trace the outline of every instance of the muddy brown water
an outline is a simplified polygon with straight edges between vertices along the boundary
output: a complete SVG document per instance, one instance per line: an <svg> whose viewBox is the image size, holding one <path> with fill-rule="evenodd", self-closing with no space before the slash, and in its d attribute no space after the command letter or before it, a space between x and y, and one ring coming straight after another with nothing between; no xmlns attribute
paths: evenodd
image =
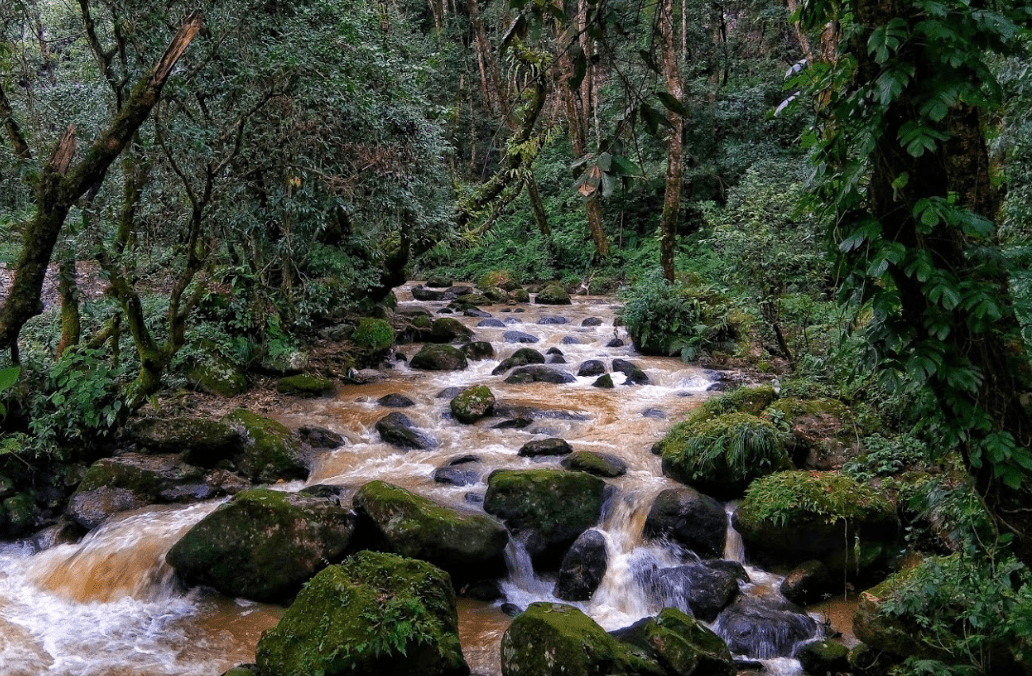
<svg viewBox="0 0 1032 676"><path fill-rule="evenodd" d="M595 450L617 455L629 465L626 476L608 480L617 490L600 525L611 557L608 573L591 601L576 604L608 630L625 626L660 609L637 590L634 572L644 558L665 565L678 565L678 553L641 540L642 525L652 498L663 488L677 485L662 476L659 459L649 450L671 425L706 397L715 375L672 359L639 356L629 347L605 347L614 337L631 344L622 328L614 327L615 304L609 298L580 296L569 306L491 306L483 309L507 325L503 328L477 327L482 318L453 315L475 331L475 340L491 341L497 354L460 372L434 373L412 370L403 359L394 361L381 382L339 388L334 397L293 402L274 416L291 428L309 424L328 428L346 437L343 448L316 453L308 482L276 486L284 490L329 483L357 486L372 479L382 479L445 503L470 508L487 490L483 482L455 488L433 482L432 471L456 456L472 453L480 457L484 478L492 469L558 466L558 458L519 458L515 452L528 440L561 436L577 450ZM63 545L35 554L18 542L0 545L0 676L215 676L238 664L252 661L261 632L276 624L284 608L224 597L205 589L182 590L163 556L182 534L221 502L215 501L184 507L151 507L115 517L73 545ZM490 370L524 344L505 343L505 331L522 331L540 338L532 347L544 353L552 346L562 351L566 364L554 366L575 373L583 360L599 359L609 367L613 358L629 358L649 375L649 385L624 385L622 374L614 373L615 389L592 388L593 376L565 385L542 384L508 385ZM474 674L500 675L499 641L510 620L496 604L459 599L460 639ZM468 427L452 419L441 389L487 384L501 403L534 409L533 423L523 429L494 429L500 418L488 418ZM376 402L386 394L404 394L417 403L402 411L440 444L432 451L401 451L381 442L373 425L389 411ZM509 601L521 606L537 600L551 600L552 579L535 574L518 545L509 551L510 576L501 585ZM445 303L413 301L407 287L398 294L403 309L421 308L436 314ZM767 661L768 672L797 673L795 660ZM749 568L758 589L775 586L777 579ZM421 346L404 344L397 352L410 359ZM602 319L602 326L581 326L589 316ZM742 548L731 545L727 556L740 557ZM564 318L566 323L538 323L545 318Z"/></svg>

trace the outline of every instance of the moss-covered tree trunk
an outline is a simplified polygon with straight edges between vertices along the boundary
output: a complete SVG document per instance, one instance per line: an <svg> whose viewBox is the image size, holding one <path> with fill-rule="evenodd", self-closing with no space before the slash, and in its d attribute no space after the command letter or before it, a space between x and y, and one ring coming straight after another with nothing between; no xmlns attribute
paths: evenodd
<svg viewBox="0 0 1032 676"><path fill-rule="evenodd" d="M661 220L661 264L664 276L667 280L673 282L675 278L675 254L680 208L683 167L683 140L684 123L682 115L678 111L670 110L668 116L672 127L667 143L667 170L666 174L664 204ZM673 0L662 0L658 20L662 59L662 68L669 94L679 103L683 98L683 89L674 38L673 18Z"/></svg>

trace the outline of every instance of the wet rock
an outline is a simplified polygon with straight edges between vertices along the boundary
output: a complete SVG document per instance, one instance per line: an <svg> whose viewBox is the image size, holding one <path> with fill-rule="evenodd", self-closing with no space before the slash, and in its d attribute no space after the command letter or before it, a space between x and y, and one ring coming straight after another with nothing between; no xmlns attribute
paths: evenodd
<svg viewBox="0 0 1032 676"><path fill-rule="evenodd" d="M810 560L802 563L786 575L780 586L780 592L787 600L800 605L806 605L822 599L836 584L827 568L820 560Z"/></svg>
<svg viewBox="0 0 1032 676"><path fill-rule="evenodd" d="M73 544L79 541L86 532L81 525L67 518L62 518L59 522L40 530L30 538L29 542L34 552L44 551L58 545L65 544Z"/></svg>
<svg viewBox="0 0 1032 676"><path fill-rule="evenodd" d="M603 325L603 319L596 317L590 317L582 320L581 326L586 327L595 327Z"/></svg>
<svg viewBox="0 0 1032 676"><path fill-rule="evenodd" d="M343 436L325 428L305 425L299 428L298 433L299 437L312 448L317 449L332 449L340 447L345 444L345 440Z"/></svg>
<svg viewBox="0 0 1032 676"><path fill-rule="evenodd" d="M440 289L441 288L451 288L453 285L453 281L449 279L441 277L431 277L426 282L427 287Z"/></svg>
<svg viewBox="0 0 1032 676"><path fill-rule="evenodd" d="M187 450L191 463L212 466L220 460L228 458L238 450L241 439L240 433L227 423L206 418L184 417L167 419L149 418L141 420L129 426L126 432L127 441L134 442L145 452L160 454L165 453L179 453Z"/></svg>
<svg viewBox="0 0 1032 676"><path fill-rule="evenodd" d="M388 408L405 408L415 406L416 402L410 398L404 395L394 393L381 396L376 402L381 406Z"/></svg>
<svg viewBox="0 0 1032 676"><path fill-rule="evenodd" d="M517 368L503 381L508 384L523 384L533 382L542 382L556 384L563 384L575 382L576 380L574 376L564 371L553 369L543 365L530 365Z"/></svg>
<svg viewBox="0 0 1032 676"><path fill-rule="evenodd" d="M605 374L596 379L592 384L593 387L608 389L614 388L614 384L612 378L610 374Z"/></svg>
<svg viewBox="0 0 1032 676"><path fill-rule="evenodd" d="M553 364L563 364L567 363L565 359L562 355L552 355L548 357L548 362L546 363Z"/></svg>
<svg viewBox="0 0 1032 676"><path fill-rule="evenodd" d="M495 351L493 347L489 342L483 341L475 341L463 345L460 349L467 358L471 360L478 361L489 358L495 357Z"/></svg>
<svg viewBox="0 0 1032 676"><path fill-rule="evenodd" d="M567 549L584 531L596 524L600 516L605 495L605 481L585 473L550 469L531 470L497 470L489 476L484 506L485 510L503 520L514 535L525 541L527 550L538 569L552 569L558 567Z"/></svg>
<svg viewBox="0 0 1032 676"><path fill-rule="evenodd" d="M482 461L482 458L476 455L471 454L467 454L452 458L447 461L446 466L454 466L471 463L477 463Z"/></svg>
<svg viewBox="0 0 1032 676"><path fill-rule="evenodd" d="M378 421L375 425L377 431L384 442L403 449L428 450L437 447L438 443L433 437L417 429L409 418L400 412L392 412Z"/></svg>
<svg viewBox="0 0 1032 676"><path fill-rule="evenodd" d="M343 676L347 674L372 674L418 676L469 676L470 670L463 657L459 641L455 594L447 574L425 562L384 553L360 552L339 566L331 566L315 576L286 611L277 626L265 632L258 644L255 659L262 674L322 674L326 676Z"/></svg>
<svg viewBox="0 0 1032 676"><path fill-rule="evenodd" d="M584 601L590 599L605 575L608 562L605 537L596 530L592 529L586 531L577 539L563 558L558 577L553 593L555 597L568 601Z"/></svg>
<svg viewBox="0 0 1032 676"><path fill-rule="evenodd" d="M459 321L453 318L439 318L433 321L428 339L429 342L438 343L451 343L468 341L473 336L473 332Z"/></svg>
<svg viewBox="0 0 1032 676"><path fill-rule="evenodd" d="M474 308L466 309L463 313L463 315L468 317L489 318L491 317L491 314L485 311Z"/></svg>
<svg viewBox="0 0 1032 676"><path fill-rule="evenodd" d="M662 410L657 408L648 408L641 411L641 415L648 418L660 420L664 420L668 417L666 413Z"/></svg>
<svg viewBox="0 0 1032 676"><path fill-rule="evenodd" d="M318 484L302 488L297 494L299 495L330 500L340 504L344 504L349 492L353 491L352 487L336 484Z"/></svg>
<svg viewBox="0 0 1032 676"><path fill-rule="evenodd" d="M662 666L668 676L735 676L736 666L728 647L721 638L702 624L680 610L668 606L655 617L642 620L629 627L611 633L614 637L645 651Z"/></svg>
<svg viewBox="0 0 1032 676"><path fill-rule="evenodd" d="M544 355L532 348L520 348L514 352L511 356L502 361L499 365L492 370L492 375L498 375L504 373L512 368L532 364L544 364L546 360Z"/></svg>
<svg viewBox="0 0 1032 676"><path fill-rule="evenodd" d="M450 401L450 410L457 420L464 424L471 424L491 414L495 403L495 397L488 387L481 385L467 388Z"/></svg>
<svg viewBox="0 0 1032 676"><path fill-rule="evenodd" d="M527 333L513 330L508 330L503 335L503 339L505 343L517 343L532 344L541 341L538 337Z"/></svg>
<svg viewBox="0 0 1032 676"><path fill-rule="evenodd" d="M738 569L709 566L705 563L698 563L658 570L653 581L665 606L676 607L686 612L690 610L694 617L705 622L710 622L737 597L739 590L739 582L743 577L748 580L744 570L739 564Z"/></svg>
<svg viewBox="0 0 1032 676"><path fill-rule="evenodd" d="M599 360L587 360L579 366L577 374L578 377L585 377L598 376L606 373L606 368L603 362Z"/></svg>
<svg viewBox="0 0 1032 676"><path fill-rule="evenodd" d="M497 581L491 580L481 580L465 586L458 591L462 596L489 603L491 603L505 598L503 593Z"/></svg>
<svg viewBox="0 0 1032 676"><path fill-rule="evenodd" d="M723 554L727 529L727 515L722 505L714 499L689 487L664 489L656 497L651 507L644 526L643 535L649 538L665 538L705 558L720 558Z"/></svg>
<svg viewBox="0 0 1032 676"><path fill-rule="evenodd" d="M284 426L273 419L257 415L245 409L237 409L225 417L223 421L233 426L241 432L244 438L243 451L233 458L239 471L253 481L260 483L271 483L282 480L306 479L309 473L307 464L301 450L301 439Z"/></svg>
<svg viewBox="0 0 1032 676"><path fill-rule="evenodd" d="M568 319L564 317L558 316L543 316L538 320L537 325L564 325L568 323Z"/></svg>
<svg viewBox="0 0 1032 676"><path fill-rule="evenodd" d="M474 484L479 482L481 471L474 469L468 469L468 465L440 467L434 470L433 478L436 483L454 486L462 486Z"/></svg>
<svg viewBox="0 0 1032 676"><path fill-rule="evenodd" d="M627 474L627 464L615 455L592 451L576 451L563 458L560 465L565 469L573 471L582 471L599 477L614 478Z"/></svg>
<svg viewBox="0 0 1032 676"><path fill-rule="evenodd" d="M486 328L504 328L505 324L500 320L492 318L484 319L477 324L477 327Z"/></svg>
<svg viewBox="0 0 1032 676"><path fill-rule="evenodd" d="M253 664L241 664L223 673L221 676L260 676L257 665Z"/></svg>
<svg viewBox="0 0 1032 676"><path fill-rule="evenodd" d="M443 398L451 399L458 395L462 390L463 388L455 386L442 389L435 396L435 398L440 399L445 399Z"/></svg>
<svg viewBox="0 0 1032 676"><path fill-rule="evenodd" d="M396 486L380 481L373 481L364 485L354 496L353 503L361 529L371 525L377 547L408 557L426 561L448 572L457 583L496 576L505 572L504 551L508 541L508 532L497 520L483 513L463 513Z"/></svg>
<svg viewBox="0 0 1032 676"><path fill-rule="evenodd" d="M358 370L349 370L346 376L341 380L347 383L360 385L385 381L388 376L375 369L360 369Z"/></svg>
<svg viewBox="0 0 1032 676"><path fill-rule="evenodd" d="M583 341L579 338L574 336L566 336L562 338L561 343L564 345L575 345L582 344Z"/></svg>
<svg viewBox="0 0 1032 676"><path fill-rule="evenodd" d="M664 676L665 672L657 663L644 657L640 652L608 635L602 628L577 608L563 604L549 603L534 603L514 619L501 638L502 672L505 676L545 676L553 674L568 676Z"/></svg>
<svg viewBox="0 0 1032 676"><path fill-rule="evenodd" d="M547 439L535 440L528 442L521 447L518 452L518 456L523 457L556 456L572 454L572 447L564 440L560 438L549 438Z"/></svg>
<svg viewBox="0 0 1032 676"><path fill-rule="evenodd" d="M522 416L505 420L493 426L492 429L523 429L531 425L534 421L530 418Z"/></svg>
<svg viewBox="0 0 1032 676"><path fill-rule="evenodd" d="M511 603L503 603L500 608L504 614L510 617L515 617L522 613L523 609L519 606L515 604Z"/></svg>
<svg viewBox="0 0 1032 676"><path fill-rule="evenodd" d="M132 491L125 488L109 487L100 487L93 490L78 492L72 496L67 509L68 516L74 521L90 531L98 526L113 514L145 506L150 502Z"/></svg>
<svg viewBox="0 0 1032 676"><path fill-rule="evenodd" d="M193 526L168 552L166 560L186 583L211 586L225 595L269 602L282 601L298 591L304 582L330 562L341 558L350 543L354 528L354 517L351 512L328 500L263 489L241 492Z"/></svg>
<svg viewBox="0 0 1032 676"><path fill-rule="evenodd" d="M563 288L560 284L549 284L537 293L533 301L538 304L557 305L568 305L572 304L571 297Z"/></svg>
<svg viewBox="0 0 1032 676"><path fill-rule="evenodd" d="M618 348L623 347L627 344L624 341L618 338L613 338L606 343L606 348Z"/></svg>
<svg viewBox="0 0 1032 676"><path fill-rule="evenodd" d="M518 288L511 292L512 300L517 303L530 303L530 297L529 293L526 289L522 288Z"/></svg>
<svg viewBox="0 0 1032 676"><path fill-rule="evenodd" d="M464 370L469 366L466 356L458 349L450 345L431 345L427 344L412 359L410 363L412 368L434 371L447 371Z"/></svg>
<svg viewBox="0 0 1032 676"><path fill-rule="evenodd" d="M715 630L727 643L732 653L756 659L766 659L791 656L797 644L810 639L816 635L817 623L807 615L764 605L760 602L743 598L722 612L715 625Z"/></svg>
<svg viewBox="0 0 1032 676"><path fill-rule="evenodd" d="M445 299L445 292L427 288L421 285L416 285L411 291L413 298L420 301L440 301Z"/></svg>
<svg viewBox="0 0 1032 676"><path fill-rule="evenodd" d="M849 650L840 643L830 639L823 639L803 644L797 650L795 656L800 662L805 672L813 676L828 676L839 673L844 673L850 670L848 658Z"/></svg>
<svg viewBox="0 0 1032 676"><path fill-rule="evenodd" d="M612 371L623 373L626 377L624 385L646 385L650 383L648 376L638 367L631 362L623 359L614 359L612 363Z"/></svg>
<svg viewBox="0 0 1032 676"><path fill-rule="evenodd" d="M276 389L279 394L303 397L319 397L332 393L335 388L334 380L310 374L297 374L279 379L276 384Z"/></svg>

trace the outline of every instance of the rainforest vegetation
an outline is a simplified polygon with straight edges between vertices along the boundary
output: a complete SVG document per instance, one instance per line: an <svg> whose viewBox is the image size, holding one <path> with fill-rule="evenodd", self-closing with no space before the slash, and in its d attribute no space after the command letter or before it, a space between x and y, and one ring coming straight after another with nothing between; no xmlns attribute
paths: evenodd
<svg viewBox="0 0 1032 676"><path fill-rule="evenodd" d="M236 395L269 376L316 370L338 380L381 361L393 342L392 321L393 289L410 280L441 278L494 287L559 283L569 292L618 296L624 324L639 350L741 371L758 381L778 378L781 396L827 397L850 407L861 434L842 472L891 493L909 522L912 547L946 557L917 571L885 612L915 619L931 649L896 667L908 673L991 673L1001 645L1020 663L1032 665L1032 265L1032 6L1013 0L786 0L377 0L14 0L0 4L0 256L4 268L0 312L0 487L4 496L72 481L66 469L110 454L124 425L143 412L173 410L185 390Z"/></svg>

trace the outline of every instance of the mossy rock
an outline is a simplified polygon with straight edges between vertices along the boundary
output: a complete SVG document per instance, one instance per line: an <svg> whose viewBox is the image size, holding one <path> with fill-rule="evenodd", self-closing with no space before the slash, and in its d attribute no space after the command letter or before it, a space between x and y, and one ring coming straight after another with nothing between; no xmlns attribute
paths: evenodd
<svg viewBox="0 0 1032 676"><path fill-rule="evenodd" d="M687 431L680 429L672 430L662 442L662 470L665 475L719 499L739 498L754 479L776 471L789 469L793 467L786 451L781 434L771 423L747 413L727 413L694 425Z"/></svg>
<svg viewBox="0 0 1032 676"><path fill-rule="evenodd" d="M664 668L667 674L679 676L734 676L737 672L732 654L723 640L699 621L675 608L665 608L655 617L638 623L616 633L618 638L647 652Z"/></svg>
<svg viewBox="0 0 1032 676"><path fill-rule="evenodd" d="M472 424L490 414L495 404L495 396L487 386L480 385L467 388L450 401L450 409L457 420L464 424Z"/></svg>
<svg viewBox="0 0 1032 676"><path fill-rule="evenodd" d="M498 470L489 475L484 510L502 519L516 537L526 536L526 549L538 567L557 569L565 552L584 531L598 523L604 501L606 484L602 479L585 473L551 469L529 470Z"/></svg>
<svg viewBox="0 0 1032 676"><path fill-rule="evenodd" d="M248 383L242 369L226 360L219 360L211 364L200 364L190 368L187 374L187 380L191 386L200 391L211 395L229 398L237 396L247 391Z"/></svg>
<svg viewBox="0 0 1032 676"><path fill-rule="evenodd" d="M848 444L854 443L857 435L856 426L851 413L843 402L830 398L802 399L794 397L785 397L771 403L760 416L779 425L787 425L791 432L791 438L788 442L789 452L798 465L816 468L830 468Z"/></svg>
<svg viewBox="0 0 1032 676"><path fill-rule="evenodd" d="M500 362L492 371L492 375L498 375L503 373L514 367L524 366L532 364L545 364L546 360L545 356L540 352L532 348L523 347L518 349L510 356Z"/></svg>
<svg viewBox="0 0 1032 676"><path fill-rule="evenodd" d="M149 502L161 502L159 494L173 486L195 481L200 481L204 471L199 467L182 462L179 457L171 454L155 455L147 455L135 453L125 453L116 457L99 459L87 470L77 489L78 494L102 488L122 488L130 491Z"/></svg>
<svg viewBox="0 0 1032 676"><path fill-rule="evenodd" d="M449 317L435 319L432 323L430 333L427 337L428 342L441 343L456 343L469 341L473 335L473 331L464 325L459 320Z"/></svg>
<svg viewBox="0 0 1032 676"><path fill-rule="evenodd" d="M777 396L770 385L740 387L704 401L699 407L690 412L683 421L674 425L659 443L665 446L681 446L684 440L696 434L699 427L719 416L729 413L746 413L758 416L776 400Z"/></svg>
<svg viewBox="0 0 1032 676"><path fill-rule="evenodd" d="M307 580L329 563L342 558L354 533L354 515L330 500L263 489L242 491L197 523L169 550L166 560L186 583L211 586L225 595L269 602L281 601L295 594Z"/></svg>
<svg viewBox="0 0 1032 676"><path fill-rule="evenodd" d="M446 573L425 562L393 555L365 551L354 555L341 565L328 567L314 577L284 614L278 625L263 634L256 651L256 661L262 673L274 676L339 676L361 674L384 676L466 676L471 672L461 653L454 591Z"/></svg>
<svg viewBox="0 0 1032 676"><path fill-rule="evenodd" d="M310 374L300 374L282 378L277 381L276 387L277 393L305 397L317 397L332 393L335 389L334 380Z"/></svg>
<svg viewBox="0 0 1032 676"><path fill-rule="evenodd" d="M582 471L599 477L612 478L623 476L627 471L627 464L619 457L609 454L592 451L575 451L565 457L561 462L562 468L573 471Z"/></svg>
<svg viewBox="0 0 1032 676"><path fill-rule="evenodd" d="M512 272L508 270L494 270L484 273L477 281L477 286L482 289L489 289L498 287L506 291L511 291L519 287Z"/></svg>
<svg viewBox="0 0 1032 676"><path fill-rule="evenodd" d="M191 463L209 467L221 460L229 457L238 450L241 439L240 433L226 422L204 418L185 417L167 419L147 418L138 421L129 426L125 433L127 439L149 452L158 453L175 453L186 452Z"/></svg>
<svg viewBox="0 0 1032 676"><path fill-rule="evenodd" d="M11 537L16 537L27 534L36 526L38 511L35 501L29 492L21 492L3 500L0 509L0 523L6 536Z"/></svg>
<svg viewBox="0 0 1032 676"><path fill-rule="evenodd" d="M364 316L359 322L352 336L352 341L361 349L374 353L386 352L394 344L394 330L386 320Z"/></svg>
<svg viewBox="0 0 1032 676"><path fill-rule="evenodd" d="M849 649L840 643L831 639L822 639L804 644L797 649L795 656L800 662L805 672L813 676L823 676L847 672L850 668L848 659Z"/></svg>
<svg viewBox="0 0 1032 676"><path fill-rule="evenodd" d="M545 676L556 674L567 676L665 676L665 670L639 650L614 638L576 607L563 604L541 602L532 604L512 622L501 638L502 676Z"/></svg>
<svg viewBox="0 0 1032 676"><path fill-rule="evenodd" d="M522 288L517 288L511 292L511 297L514 302L519 303L530 303L530 294L526 289Z"/></svg>
<svg viewBox="0 0 1032 676"><path fill-rule="evenodd" d="M915 566L896 573L875 586L861 593L860 598L853 616L853 627L856 637L870 648L899 657L914 655L927 658L932 657L944 657L941 652L933 650L916 639L921 630L915 622L909 623L898 617L881 612L885 602L894 597L901 588L920 572L920 566Z"/></svg>
<svg viewBox="0 0 1032 676"><path fill-rule="evenodd" d="M427 344L412 359L410 363L411 367L417 369L435 371L446 371L465 370L468 366L468 361L465 355L458 349L450 345L442 344Z"/></svg>
<svg viewBox="0 0 1032 676"><path fill-rule="evenodd" d="M547 285L536 294L535 303L539 304L556 305L568 305L572 304L571 297L559 283L553 283Z"/></svg>
<svg viewBox="0 0 1032 676"><path fill-rule="evenodd" d="M245 409L237 409L222 419L229 424L236 426L243 432L245 439L243 451L236 457L236 463L240 471L254 481L264 483L270 483L280 480L306 479L309 472L302 451L302 445L300 439L284 426L271 418L257 415Z"/></svg>
<svg viewBox="0 0 1032 676"><path fill-rule="evenodd" d="M592 384L593 387L608 389L612 389L615 387L611 374L606 374L597 378Z"/></svg>
<svg viewBox="0 0 1032 676"><path fill-rule="evenodd" d="M871 487L857 482L848 476L832 472L785 471L758 479L748 490L734 517L734 523L748 546L774 554L782 561L794 563L807 559L820 559L832 570L842 570L848 556L848 569L853 571L872 565L875 561L863 560L869 552L886 553L885 543L892 542L897 536L897 520L894 507L886 497ZM856 551L861 553L861 561L856 559Z"/></svg>
<svg viewBox="0 0 1032 676"><path fill-rule="evenodd" d="M354 496L353 503L359 518L375 532L374 540L389 551L408 557L427 561L448 572L458 583L503 574L505 570L504 551L509 539L507 530L495 519L482 513L463 513L396 486L380 481L372 481L364 485Z"/></svg>

